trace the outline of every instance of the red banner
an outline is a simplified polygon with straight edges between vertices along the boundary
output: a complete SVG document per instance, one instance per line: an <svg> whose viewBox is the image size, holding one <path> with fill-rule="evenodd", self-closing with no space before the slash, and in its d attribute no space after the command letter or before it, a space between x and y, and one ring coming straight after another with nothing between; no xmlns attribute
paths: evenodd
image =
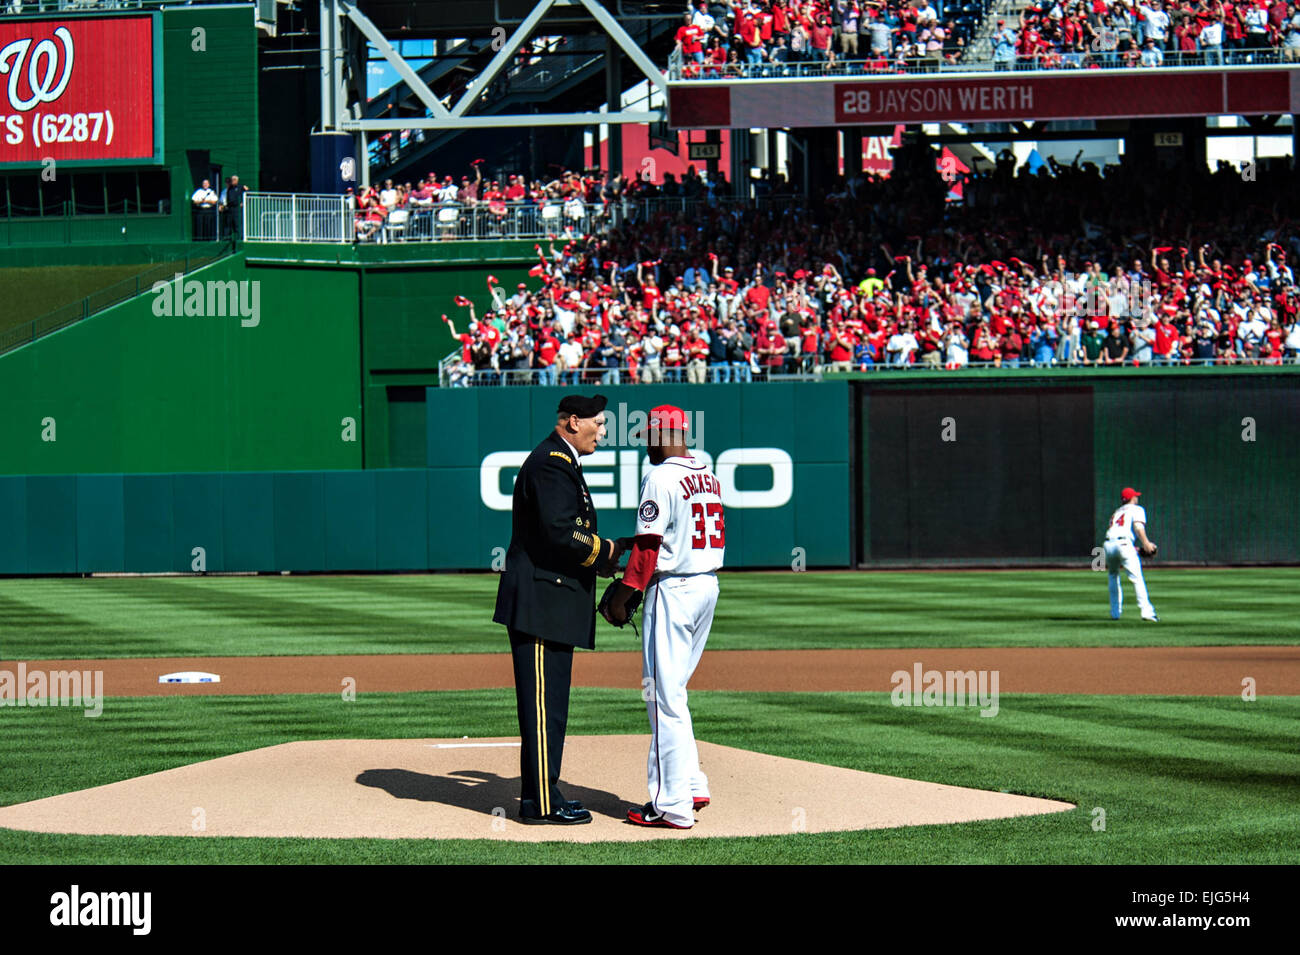
<svg viewBox="0 0 1300 955"><path fill-rule="evenodd" d="M1283 111L1291 105L1289 76L1283 71L1239 74L1227 77L1222 73L1165 72L1136 77L1096 71L1087 74L1024 77L996 77L950 81L932 80L838 83L833 87L836 123L912 123L942 121L999 121L1025 119L1115 118L1196 114L1207 115L1229 112L1229 92L1237 94L1241 111Z"/></svg>
<svg viewBox="0 0 1300 955"><path fill-rule="evenodd" d="M57 161L148 160L154 158L154 52L153 17L135 17L13 22L0 23L0 163L41 163L51 159Z"/></svg>
<svg viewBox="0 0 1300 955"><path fill-rule="evenodd" d="M669 124L675 128L760 128L914 124L926 122L1128 118L1236 114L1296 113L1300 108L1300 68L1286 67L1220 69L1078 70L1053 73L984 73L976 75L882 76L847 82L843 77L755 80L674 82L669 89Z"/></svg>

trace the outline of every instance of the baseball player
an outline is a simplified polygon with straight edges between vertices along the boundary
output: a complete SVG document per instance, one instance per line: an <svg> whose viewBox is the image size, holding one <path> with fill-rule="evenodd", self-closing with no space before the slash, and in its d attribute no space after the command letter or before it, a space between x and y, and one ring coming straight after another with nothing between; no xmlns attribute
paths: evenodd
<svg viewBox="0 0 1300 955"><path fill-rule="evenodd" d="M1119 575L1122 568L1134 588L1142 619L1155 622L1158 618L1149 598L1143 575L1139 552L1154 556L1158 547L1148 539L1146 532L1146 511L1136 502L1141 493L1127 486L1122 492L1122 505L1111 515L1103 547L1108 571L1111 618L1120 619L1123 597Z"/></svg>
<svg viewBox="0 0 1300 955"><path fill-rule="evenodd" d="M626 598L636 591L644 591L643 684L652 736L647 762L649 803L628 811L627 820L637 825L684 829L694 825L693 811L710 804L707 777L701 772L687 699L687 684L700 659L710 630L718 594L717 570L723 565L725 538L724 516L718 480L704 462L694 459L685 446L686 418L682 409L664 404L651 410L648 425L648 456L653 466L642 481L635 536L627 568L606 615L617 626L626 620Z"/></svg>

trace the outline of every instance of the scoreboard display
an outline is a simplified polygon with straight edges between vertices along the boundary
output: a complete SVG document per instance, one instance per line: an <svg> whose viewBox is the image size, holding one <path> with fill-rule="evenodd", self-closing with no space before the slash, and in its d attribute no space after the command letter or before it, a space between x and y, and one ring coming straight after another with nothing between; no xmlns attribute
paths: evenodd
<svg viewBox="0 0 1300 955"><path fill-rule="evenodd" d="M0 166L56 163L161 162L160 107L155 101L155 84L160 75L157 20L155 15L125 17L0 21Z"/></svg>

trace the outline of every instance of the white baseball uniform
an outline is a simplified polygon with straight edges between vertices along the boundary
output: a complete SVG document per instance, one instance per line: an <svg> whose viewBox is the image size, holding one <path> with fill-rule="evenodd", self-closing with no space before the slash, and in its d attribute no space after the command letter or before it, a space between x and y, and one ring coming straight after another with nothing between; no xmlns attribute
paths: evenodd
<svg viewBox="0 0 1300 955"><path fill-rule="evenodd" d="M1156 613L1149 599L1143 575L1134 529L1136 523L1146 524L1146 514L1144 508L1131 499L1112 514L1103 547L1105 555L1109 580L1110 610L1112 618L1118 619L1122 611L1123 596L1119 575L1122 568L1134 589L1141 615L1145 619L1155 619Z"/></svg>
<svg viewBox="0 0 1300 955"><path fill-rule="evenodd" d="M692 826L694 798L709 798L708 780L700 769L690 713L687 706L687 683L699 663L709 633L718 595L717 569L724 564L725 529L719 482L707 465L689 457L670 457L649 471L642 481L636 533L662 536L654 575L644 595L643 680L652 735L647 767L649 797L654 809L676 826Z"/></svg>

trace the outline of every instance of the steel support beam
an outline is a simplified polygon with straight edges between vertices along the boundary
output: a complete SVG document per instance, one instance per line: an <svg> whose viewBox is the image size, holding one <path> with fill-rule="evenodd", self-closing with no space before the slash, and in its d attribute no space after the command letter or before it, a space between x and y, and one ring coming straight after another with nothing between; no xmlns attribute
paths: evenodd
<svg viewBox="0 0 1300 955"><path fill-rule="evenodd" d="M340 0L341 10L366 39L376 47L385 60L392 66L422 104L436 117L444 118L449 115L449 111L375 25L348 0Z"/></svg>
<svg viewBox="0 0 1300 955"><path fill-rule="evenodd" d="M342 129L372 132L400 129L431 129L436 130L460 128L527 128L541 126L587 126L608 123L647 123L661 121L662 115L658 111L609 113L596 112L495 116L450 117L446 119L409 117L392 120L343 120Z"/></svg>
<svg viewBox="0 0 1300 955"><path fill-rule="evenodd" d="M591 16L610 39L610 57L622 50L666 100L667 79L599 0L539 0L495 53L488 65L474 78L450 108L438 98L376 26L349 0L321 0L322 129L379 132L412 129L530 128L541 126L595 126L610 124L658 122L664 120L665 110L618 112L622 89L616 91L607 108L613 111L580 113L468 115L485 90L512 62L522 45L535 34L545 15L554 8L583 9ZM342 21L344 17L377 49L431 114L429 118L392 116L384 119L360 119L347 101L342 66ZM613 69L611 82L621 84L621 70Z"/></svg>

